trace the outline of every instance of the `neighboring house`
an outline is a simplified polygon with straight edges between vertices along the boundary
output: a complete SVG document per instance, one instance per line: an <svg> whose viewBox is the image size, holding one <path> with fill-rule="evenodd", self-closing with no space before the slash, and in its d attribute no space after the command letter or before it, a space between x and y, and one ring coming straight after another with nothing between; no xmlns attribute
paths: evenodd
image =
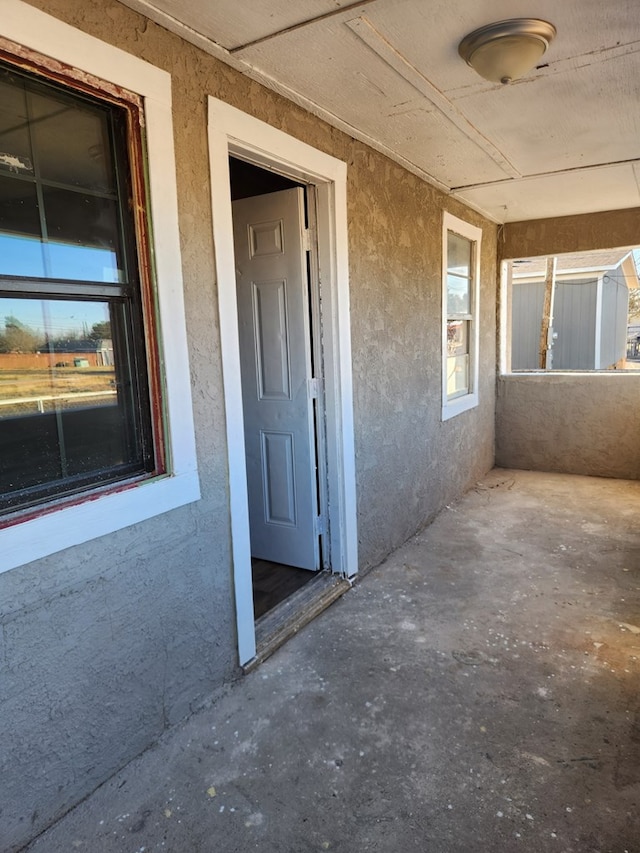
<svg viewBox="0 0 640 853"><path fill-rule="evenodd" d="M0 22L0 317L12 318L10 334L110 333L94 350L104 367L55 366L1 385L0 486L0 846L18 849L253 662L261 649L252 600L252 557L303 568L325 589L380 562L499 462L560 471L548 447L550 413L556 421L552 448L580 473L640 477L640 453L629 425L640 402L640 387L634 376L537 376L508 374L498 342L499 264L512 258L633 245L640 230L640 202L632 168L640 161L639 138L630 121L637 94L617 81L636 78L639 55L624 48L634 34L605 5L589 4L592 25L555 21L565 40L558 56L521 86L483 82L461 60L455 48L465 31L502 15L499 5L483 0L438 5L432 19L423 2L237 4L234 0L185 4L172 0L2 0ZM569 117L564 98L603 93L597 106L580 100ZM583 146L576 152L577 129L598 110ZM102 386L73 392L94 371ZM340 654L340 638L327 638L327 655ZM27 411L20 398L48 401ZM406 31L399 52L392 42L400 28ZM557 15L578 14L572 0ZM302 22L312 5L319 17Z"/></svg>
<svg viewBox="0 0 640 853"><path fill-rule="evenodd" d="M637 290L639 284L632 252L619 251L562 255L557 260L553 299L553 314L550 332L552 342L550 370L597 370L623 367L627 349L627 327L630 290ZM512 335L511 370L536 370L540 368L540 337L545 295L545 258L513 261L512 270Z"/></svg>

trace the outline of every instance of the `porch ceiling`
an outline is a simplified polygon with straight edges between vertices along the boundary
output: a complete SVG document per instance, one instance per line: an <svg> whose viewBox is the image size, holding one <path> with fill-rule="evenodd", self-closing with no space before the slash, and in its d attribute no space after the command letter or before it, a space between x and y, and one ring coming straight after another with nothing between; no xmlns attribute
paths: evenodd
<svg viewBox="0 0 640 853"><path fill-rule="evenodd" d="M640 78L640 17L635 0L457 0L364 0L358 4L348 0L263 0L257 4L231 0L123 0L127 4L370 145L501 223L505 222L640 206L640 116L637 82ZM511 17L540 17L555 24L558 34L537 70L508 86L486 82L462 61L456 49L462 37L479 26Z"/></svg>

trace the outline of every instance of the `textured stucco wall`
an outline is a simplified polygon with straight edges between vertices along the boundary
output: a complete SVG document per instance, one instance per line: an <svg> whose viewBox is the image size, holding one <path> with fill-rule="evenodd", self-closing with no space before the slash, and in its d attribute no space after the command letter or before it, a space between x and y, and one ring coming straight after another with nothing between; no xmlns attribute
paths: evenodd
<svg viewBox="0 0 640 853"><path fill-rule="evenodd" d="M593 374L577 374L506 376L499 379L496 409L496 464L503 467L630 479L640 479L640 443L638 439L637 415L640 410L640 383L637 376L617 372L613 375Z"/></svg>
<svg viewBox="0 0 640 853"><path fill-rule="evenodd" d="M640 244L640 208L626 209L505 224L501 230L498 251L501 259L506 259L558 253L578 252L592 250L634 246Z"/></svg>
<svg viewBox="0 0 640 853"><path fill-rule="evenodd" d="M372 151L111 0L34 0L33 5L168 71L172 74L181 243L196 437L202 498L199 502L0 576L0 714L3 736L0 765L0 846L10 849L37 832L154 740L160 732L237 673L221 364L208 179L206 94L217 96L348 163L349 236L360 559L362 568L377 563L492 465L494 440L495 288L496 228ZM443 207L483 228L480 407L443 424L440 420L441 217Z"/></svg>
<svg viewBox="0 0 640 853"><path fill-rule="evenodd" d="M361 566L375 564L492 465L494 424L495 306L495 228L484 224L482 256L480 406L445 423L441 422L441 247L443 195L393 164L356 144L349 160L349 204L351 299L358 489L358 516ZM450 204L449 211L481 226L481 217Z"/></svg>
<svg viewBox="0 0 640 853"><path fill-rule="evenodd" d="M640 478L640 450L637 440L637 419L640 408L640 374L611 372L605 374L527 375L502 376L498 381L496 409L496 464L515 468L632 479ZM640 241L640 208L506 224L501 231L498 249L500 259L526 257L637 245Z"/></svg>

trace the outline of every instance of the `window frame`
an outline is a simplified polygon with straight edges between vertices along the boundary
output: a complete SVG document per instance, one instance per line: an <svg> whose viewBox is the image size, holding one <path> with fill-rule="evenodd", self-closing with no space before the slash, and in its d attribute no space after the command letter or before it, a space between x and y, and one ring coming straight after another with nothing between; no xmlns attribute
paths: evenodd
<svg viewBox="0 0 640 853"><path fill-rule="evenodd" d="M121 304L123 311L120 324L121 350L128 354L118 366L125 370L132 387L131 400L120 401L118 406L127 408L127 432L136 432L137 461L44 481L0 496L0 527L13 515L40 510L50 501L77 497L90 490L118 485L124 481L147 478L165 472L163 444L159 439L162 431L158 407L151 408L151 399L161 399L154 312L150 299L153 288L150 274L146 195L141 129L143 125L142 103L140 98L122 89L118 98L99 91L92 85L69 78L61 82L58 74L47 73L34 63L0 48L0 60L4 68L13 68L18 76L22 75L36 86L27 85L26 91L42 96L64 93L68 105L96 105L108 118L107 130L112 148L115 202L119 213L117 226L120 237L124 279L105 285L101 280L62 277L51 274L4 273L0 266L0 291L8 298L49 302L74 297L82 301L90 297L107 305ZM41 176L36 166L28 185L45 192L52 182ZM58 177L55 185L60 188L65 182ZM40 209L41 224L45 213ZM129 192L134 203L129 205Z"/></svg>
<svg viewBox="0 0 640 853"><path fill-rule="evenodd" d="M159 460L164 459L155 473L93 488L68 498L49 501L29 510L5 516L0 526L0 572L5 571L115 531L199 499L200 495L197 467L184 308L178 223L175 160L173 139L170 74L74 28L18 0L5 0L0 48L47 68L49 75L78 88L88 84L105 96L120 97L122 88L140 98L144 157L133 179L141 181L147 197L146 228L138 229L139 262L146 265L153 287L143 288L145 323L145 345L148 359L157 365L149 374L149 387L156 426L155 445ZM143 246L147 229L149 246Z"/></svg>
<svg viewBox="0 0 640 853"><path fill-rule="evenodd" d="M479 371L479 325L480 281L480 266L482 231L481 229L444 211L442 233L442 408L441 415L443 422L479 405L478 383ZM448 315L448 237L450 233L467 239L472 245L470 292L470 309L466 320L469 324L468 337L469 363L469 392L449 399L447 386L448 348L448 321L453 315Z"/></svg>

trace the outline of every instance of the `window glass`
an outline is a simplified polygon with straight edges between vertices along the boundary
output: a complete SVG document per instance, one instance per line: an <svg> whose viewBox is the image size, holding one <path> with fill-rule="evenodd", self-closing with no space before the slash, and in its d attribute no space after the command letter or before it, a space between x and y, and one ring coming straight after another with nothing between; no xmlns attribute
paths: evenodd
<svg viewBox="0 0 640 853"><path fill-rule="evenodd" d="M108 114L105 110L72 101L66 97L33 93L29 97L30 121L40 176L45 181L53 182L106 192L115 190L108 129Z"/></svg>
<svg viewBox="0 0 640 853"><path fill-rule="evenodd" d="M465 355L455 356L447 358L447 394L450 399L469 393L469 357L466 353Z"/></svg>
<svg viewBox="0 0 640 853"><path fill-rule="evenodd" d="M126 266L121 237L116 168L113 159L113 115L106 108L34 83L8 69L0 69L0 233L0 274L59 279L116 282L124 281Z"/></svg>
<svg viewBox="0 0 640 853"><path fill-rule="evenodd" d="M35 183L16 180L0 175L0 274L11 276L23 276L44 277L44 264L43 245L41 241L41 226L38 208L37 189Z"/></svg>
<svg viewBox="0 0 640 853"><path fill-rule="evenodd" d="M8 172L16 174L33 175L33 160L28 122L26 94L22 82L14 78L9 71L0 69L0 174Z"/></svg>
<svg viewBox="0 0 640 853"><path fill-rule="evenodd" d="M0 66L0 178L0 449L0 510L13 510L105 483L154 471L155 462L140 284L137 277L135 233L129 202L131 191L125 128L129 125L124 107L108 105Z"/></svg>
<svg viewBox="0 0 640 853"><path fill-rule="evenodd" d="M114 200L84 193L44 186L42 192L48 235L45 251L49 266L48 274L54 278L108 282L116 282L125 276L120 268L118 258L122 257L118 229L118 207Z"/></svg>
<svg viewBox="0 0 640 853"><path fill-rule="evenodd" d="M447 419L478 405L477 379L478 375L478 295L477 266L482 233L480 229L445 212L443 228L443 353L442 379L443 419Z"/></svg>
<svg viewBox="0 0 640 853"><path fill-rule="evenodd" d="M463 237L449 231L447 243L447 266L448 272L469 278L471 274L472 248L471 241Z"/></svg>
<svg viewBox="0 0 640 853"><path fill-rule="evenodd" d="M119 344L126 321L124 304L116 302L0 298L0 316L4 317L0 330L0 445L3 451L0 457L0 490L5 496L5 503L11 505L11 495L28 488L92 472L100 479L107 470L141 463L141 448L135 433L135 419L131 417L131 367Z"/></svg>
<svg viewBox="0 0 640 853"><path fill-rule="evenodd" d="M448 274L447 277L447 312L449 315L454 314L468 314L470 311L470 279Z"/></svg>
<svg viewBox="0 0 640 853"><path fill-rule="evenodd" d="M468 352L468 331L469 321L461 320L447 321L447 346L449 355L455 355Z"/></svg>

